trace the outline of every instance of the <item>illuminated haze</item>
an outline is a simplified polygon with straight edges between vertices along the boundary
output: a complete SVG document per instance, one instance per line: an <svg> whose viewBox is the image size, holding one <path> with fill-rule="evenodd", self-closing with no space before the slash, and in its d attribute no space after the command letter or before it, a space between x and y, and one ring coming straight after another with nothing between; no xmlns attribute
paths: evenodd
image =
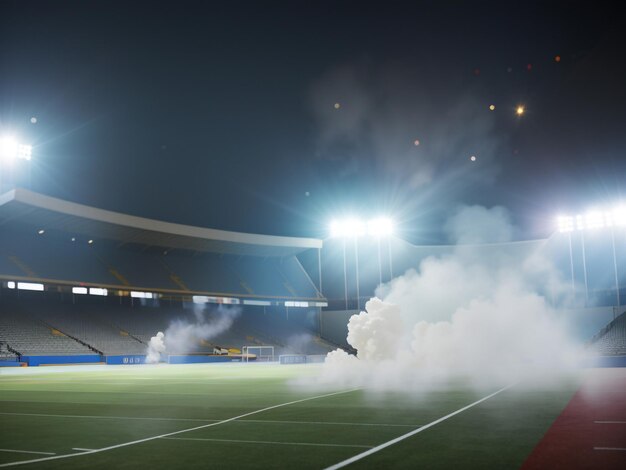
<svg viewBox="0 0 626 470"><path fill-rule="evenodd" d="M172 321L164 333L160 332L155 336L151 338L148 348L146 362L151 363L156 363L166 354L179 354L192 352L198 349L203 341L208 341L227 331L231 326L240 313L240 309L221 306L213 310L207 310L204 305L194 304L194 322L183 318L178 318Z"/></svg>
<svg viewBox="0 0 626 470"><path fill-rule="evenodd" d="M481 248L478 256L477 247L458 245L448 255L424 259L416 270L412 269L377 289L377 297L367 302L365 312L350 317L347 341L358 351L356 358L340 350L329 353L322 374L322 382L386 390L413 390L442 384L462 378L477 386L503 385L540 373L544 375L574 367L578 351L577 345L569 338L566 325L560 318L559 312L549 305L542 293L549 289L559 303L567 300L567 288L552 265L537 252L504 250ZM504 208L496 207L491 209L473 206L459 208L446 226L453 241L479 243L508 241L515 231Z"/></svg>

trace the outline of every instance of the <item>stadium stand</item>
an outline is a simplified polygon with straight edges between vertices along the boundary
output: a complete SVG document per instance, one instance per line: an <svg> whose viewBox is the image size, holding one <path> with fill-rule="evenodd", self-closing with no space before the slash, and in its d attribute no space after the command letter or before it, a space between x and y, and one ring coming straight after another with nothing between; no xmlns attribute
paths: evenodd
<svg viewBox="0 0 626 470"><path fill-rule="evenodd" d="M619 356L626 355L626 311L612 321L595 336L592 340L592 348L599 354L607 356Z"/></svg>
<svg viewBox="0 0 626 470"><path fill-rule="evenodd" d="M223 302L240 312L227 330L192 344L183 345L177 353L207 353L227 349L241 349L244 345L273 346L276 351L303 354L325 353L333 347L319 338L319 314L326 301L297 257L303 251L321 249L321 240L237 233L174 224L116 213L68 202L17 188L0 196L0 317L4 326L0 333L3 354L13 357L20 355L98 354L102 356L145 354L150 338L176 321L197 327ZM34 286L37 292L23 291L25 282Z"/></svg>
<svg viewBox="0 0 626 470"><path fill-rule="evenodd" d="M96 352L103 355L120 355L145 354L151 337L159 331L166 331L175 322L195 328L210 325L217 313L217 307L209 305L199 306L191 303L174 306L153 304L149 306L86 302L74 304L59 298L49 298L44 301L34 298L8 299L4 296L0 309L0 341L10 345L22 355L73 354L83 354ZM276 308L268 311L260 307L235 308L240 314L233 316L233 325L225 331L197 342L183 345L169 352L175 354L206 353L211 354L216 348L235 349L239 350L245 345L274 346L276 354L324 354L336 347L320 339L314 325L317 318L314 310L292 312L288 318L285 310Z"/></svg>
<svg viewBox="0 0 626 470"><path fill-rule="evenodd" d="M37 354L42 355L59 355L90 354L94 353L90 348L71 338L54 328L9 307L3 303L0 319L0 342L4 344L4 356L9 353L9 347L21 355Z"/></svg>

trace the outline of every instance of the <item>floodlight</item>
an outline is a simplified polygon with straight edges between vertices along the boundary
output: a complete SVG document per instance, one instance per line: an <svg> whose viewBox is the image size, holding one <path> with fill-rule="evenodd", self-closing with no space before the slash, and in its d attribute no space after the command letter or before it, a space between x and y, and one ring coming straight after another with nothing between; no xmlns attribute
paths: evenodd
<svg viewBox="0 0 626 470"><path fill-rule="evenodd" d="M572 232L574 229L574 218L570 216L561 216L556 219L558 220L557 221L558 229L560 233Z"/></svg>
<svg viewBox="0 0 626 470"><path fill-rule="evenodd" d="M602 213L597 211L593 211L595 212L590 212L585 215L585 228L590 229L605 228L605 221Z"/></svg>
<svg viewBox="0 0 626 470"><path fill-rule="evenodd" d="M368 227L368 234L372 236L379 237L390 236L393 232L393 224L390 219L381 217L382 218L378 218L370 220L367 225Z"/></svg>
<svg viewBox="0 0 626 470"><path fill-rule="evenodd" d="M32 154L32 147L31 145L19 144L17 147L17 157L23 159L27 160L31 160Z"/></svg>
<svg viewBox="0 0 626 470"><path fill-rule="evenodd" d="M16 157L18 152L18 145L16 141L11 137L4 137L0 139L0 158L7 160L12 159Z"/></svg>
<svg viewBox="0 0 626 470"><path fill-rule="evenodd" d="M30 160L32 156L32 145L20 144L12 137L7 136L7 137L0 138L0 157L4 160L12 160L16 158Z"/></svg>
<svg viewBox="0 0 626 470"><path fill-rule="evenodd" d="M330 226L331 230L331 236L334 237L355 238L363 235L366 233L365 224L359 220L354 218L350 218L342 221L333 221Z"/></svg>
<svg viewBox="0 0 626 470"><path fill-rule="evenodd" d="M626 224L626 206L621 206L614 209L611 214L612 220L612 225L615 226L625 226Z"/></svg>

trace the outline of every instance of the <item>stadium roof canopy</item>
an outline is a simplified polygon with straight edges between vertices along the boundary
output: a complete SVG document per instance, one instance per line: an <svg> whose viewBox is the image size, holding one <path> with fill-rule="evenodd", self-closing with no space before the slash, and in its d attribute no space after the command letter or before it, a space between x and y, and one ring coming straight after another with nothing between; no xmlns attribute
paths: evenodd
<svg viewBox="0 0 626 470"><path fill-rule="evenodd" d="M47 230L65 232L69 234L116 240L122 243L205 252L259 256L288 256L310 249L322 248L322 240L316 239L263 235L226 231L172 223L139 217L100 209L55 198L19 188L0 195L0 226L23 223Z"/></svg>

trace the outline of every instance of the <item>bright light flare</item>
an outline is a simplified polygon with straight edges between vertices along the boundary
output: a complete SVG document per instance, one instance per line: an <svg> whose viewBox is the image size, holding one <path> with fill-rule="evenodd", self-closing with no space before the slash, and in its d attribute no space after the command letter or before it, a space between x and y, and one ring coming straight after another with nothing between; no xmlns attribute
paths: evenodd
<svg viewBox="0 0 626 470"><path fill-rule="evenodd" d="M525 107L521 105L520 105L516 108L516 112L517 116L522 116L525 112Z"/></svg>
<svg viewBox="0 0 626 470"><path fill-rule="evenodd" d="M368 234L375 237L381 237L388 236L392 235L393 231L393 222L388 218L380 217L382 218L378 218L370 220L367 225L368 229Z"/></svg>
<svg viewBox="0 0 626 470"><path fill-rule="evenodd" d="M9 161L13 160L16 158L27 160L30 160L32 156L32 146L18 143L13 137L8 136L0 138L0 157L2 160Z"/></svg>
<svg viewBox="0 0 626 470"><path fill-rule="evenodd" d="M339 221L333 221L330 226L330 233L332 238L354 238L363 236L382 237L393 235L393 223L391 219L384 217L379 217L365 222L355 218L351 218Z"/></svg>
<svg viewBox="0 0 626 470"><path fill-rule="evenodd" d="M557 226L560 233L564 233L571 232L575 230L590 230L615 227L622 227L626 226L626 206L620 206L608 211L600 211L598 210L590 211L585 214L579 214L575 216L559 216L557 219Z"/></svg>
<svg viewBox="0 0 626 470"><path fill-rule="evenodd" d="M0 139L0 158L7 160L8 159L13 159L17 156L18 148L18 144L16 140L11 137L4 137Z"/></svg>
<svg viewBox="0 0 626 470"><path fill-rule="evenodd" d="M331 224L331 237L353 238L365 235L366 231L366 227L364 223L359 220L354 218L350 218L342 221L333 221Z"/></svg>

